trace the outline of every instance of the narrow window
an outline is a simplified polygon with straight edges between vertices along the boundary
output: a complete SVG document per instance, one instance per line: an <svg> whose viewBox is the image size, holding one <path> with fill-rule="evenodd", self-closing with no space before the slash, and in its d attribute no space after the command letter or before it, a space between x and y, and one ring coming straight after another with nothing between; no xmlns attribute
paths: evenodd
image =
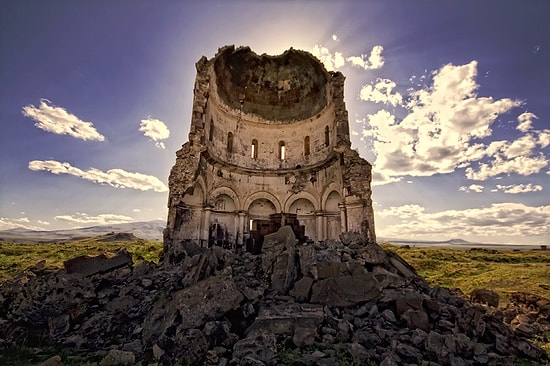
<svg viewBox="0 0 550 366"><path fill-rule="evenodd" d="M258 141L255 139L252 140L251 151L251 157L252 159L256 159L258 155L258 151L257 153L258 147Z"/></svg>
<svg viewBox="0 0 550 366"><path fill-rule="evenodd" d="M325 128L325 145L328 147L330 143L329 128L327 125Z"/></svg>
<svg viewBox="0 0 550 366"><path fill-rule="evenodd" d="M307 135L304 139L304 154L306 157L310 155L310 137L308 136Z"/></svg>
<svg viewBox="0 0 550 366"><path fill-rule="evenodd" d="M214 128L214 124L212 119L210 120L209 137L209 141L212 142L213 138Z"/></svg>
<svg viewBox="0 0 550 366"><path fill-rule="evenodd" d="M227 151L228 153L232 153L233 139L233 134L230 132L229 131L227 138Z"/></svg>
<svg viewBox="0 0 550 366"><path fill-rule="evenodd" d="M285 148L285 144L284 141L280 141L279 144L279 159L281 160L285 160L286 156Z"/></svg>

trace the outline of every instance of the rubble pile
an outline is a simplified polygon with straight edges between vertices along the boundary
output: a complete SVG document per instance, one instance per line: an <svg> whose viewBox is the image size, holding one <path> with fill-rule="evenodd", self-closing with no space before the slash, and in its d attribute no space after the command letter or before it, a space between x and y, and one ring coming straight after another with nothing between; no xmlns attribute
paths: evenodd
<svg viewBox="0 0 550 366"><path fill-rule="evenodd" d="M91 261L79 266L69 266L71 273L62 270L51 273L41 273L40 267L32 268L3 283L0 288L0 351L22 346L68 348L79 352L83 360L100 358L99 365L133 364L252 365L300 364L305 365L334 365L340 363L391 365L507 365L521 358L539 362L545 353L526 339L537 331L536 324L548 324L548 303L540 299L524 299L525 307L541 305L524 321L517 320L522 313L516 308L495 311L481 305L475 305L445 288L431 287L400 257L355 233L344 233L338 241L298 245L291 229L283 226L277 233L266 236L261 254L237 253L219 247L203 248L188 240L165 250L161 264L145 262L132 266L130 261L101 258L99 271L90 270Z"/></svg>

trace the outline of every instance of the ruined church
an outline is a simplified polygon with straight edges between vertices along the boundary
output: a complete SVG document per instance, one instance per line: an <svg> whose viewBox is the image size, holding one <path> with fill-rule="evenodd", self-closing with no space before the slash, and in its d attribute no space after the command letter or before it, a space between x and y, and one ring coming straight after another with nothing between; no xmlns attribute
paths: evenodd
<svg viewBox="0 0 550 366"><path fill-rule="evenodd" d="M341 232L354 231L362 234L372 242L376 241L371 196L371 165L351 149L348 118L344 100L344 76L339 72L328 72L318 59L307 52L291 49L278 56L258 55L247 47L226 46L218 50L217 54L210 60L203 56L196 64L197 74L195 84L189 139L176 154L176 160L169 177L168 221L164 234L164 247L190 239L205 246L215 245L260 253L264 236L286 225L291 227L299 241L321 242L330 239L338 239Z"/></svg>

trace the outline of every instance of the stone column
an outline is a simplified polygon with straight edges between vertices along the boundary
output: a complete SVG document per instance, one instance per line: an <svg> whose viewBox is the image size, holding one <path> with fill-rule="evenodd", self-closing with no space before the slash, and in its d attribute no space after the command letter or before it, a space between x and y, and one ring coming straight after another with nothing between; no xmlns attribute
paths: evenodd
<svg viewBox="0 0 550 366"><path fill-rule="evenodd" d="M204 218L202 224L202 229L201 242L206 244L206 248L208 246L209 232L210 217L212 209L211 207L205 207L203 213L204 211Z"/></svg>
<svg viewBox="0 0 550 366"><path fill-rule="evenodd" d="M347 219L346 214L346 207L344 203L339 203L338 206L340 210L341 231L341 232L345 232L348 231Z"/></svg>
<svg viewBox="0 0 550 366"><path fill-rule="evenodd" d="M325 223L324 222L325 217L324 219L323 211L317 211L315 212L316 220L316 240L318 241L325 240L326 236L324 231L324 227L326 227Z"/></svg>
<svg viewBox="0 0 550 366"><path fill-rule="evenodd" d="M246 212L242 211L238 211L238 222L237 241L237 245L238 247L243 245L244 243L244 233L246 229L245 225L246 223L245 219L246 217Z"/></svg>

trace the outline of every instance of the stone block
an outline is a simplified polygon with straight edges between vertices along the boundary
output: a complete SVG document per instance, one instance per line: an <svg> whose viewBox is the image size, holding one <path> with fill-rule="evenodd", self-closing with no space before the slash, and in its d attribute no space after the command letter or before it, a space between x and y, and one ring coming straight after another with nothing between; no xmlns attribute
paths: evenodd
<svg viewBox="0 0 550 366"><path fill-rule="evenodd" d="M294 297L296 301L301 302L306 302L309 300L311 288L314 282L312 278L307 276L302 278L294 284L294 288L288 293Z"/></svg>
<svg viewBox="0 0 550 366"><path fill-rule="evenodd" d="M379 297L381 291L373 275L369 273L359 275L351 276L350 275L324 279L317 282L312 286L311 302L325 305L332 307L348 306L373 300Z"/></svg>
<svg viewBox="0 0 550 366"><path fill-rule="evenodd" d="M71 259L64 262L64 267L67 273L79 273L88 276L109 271L120 267L133 264L131 255L125 249L114 254L107 253L97 256L92 257L90 256L82 256Z"/></svg>

